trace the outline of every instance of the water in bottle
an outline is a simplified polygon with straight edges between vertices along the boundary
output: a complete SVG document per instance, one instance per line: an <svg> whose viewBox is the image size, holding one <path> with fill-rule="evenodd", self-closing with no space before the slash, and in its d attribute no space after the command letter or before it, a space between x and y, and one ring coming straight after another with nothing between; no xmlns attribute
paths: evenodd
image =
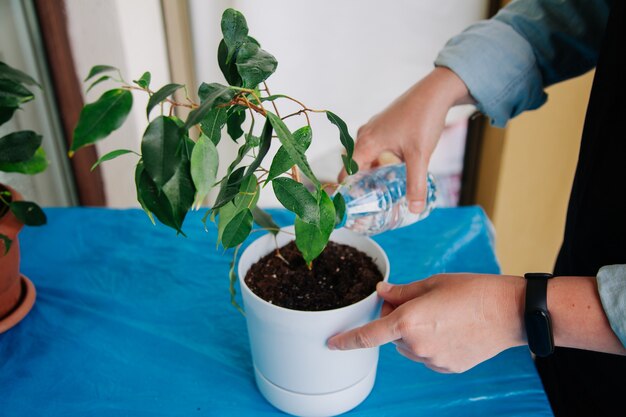
<svg viewBox="0 0 626 417"><path fill-rule="evenodd" d="M346 211L343 221L338 227L345 227L357 233L365 235L373 235L414 223L427 217L435 206L436 196L436 186L431 174L428 174L427 195L424 209L421 213L415 214L409 211L406 195L406 164L387 165L371 170L361 171L350 177L346 181L337 191L343 195L346 203Z"/></svg>

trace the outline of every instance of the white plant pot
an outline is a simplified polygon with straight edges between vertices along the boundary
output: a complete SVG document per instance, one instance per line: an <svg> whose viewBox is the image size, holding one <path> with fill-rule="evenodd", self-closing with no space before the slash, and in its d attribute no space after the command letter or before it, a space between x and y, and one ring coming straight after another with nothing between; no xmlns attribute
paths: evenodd
<svg viewBox="0 0 626 417"><path fill-rule="evenodd" d="M357 406L368 396L374 384L379 352L378 348L362 349L347 351L334 351L327 348L326 343L332 335L363 325L379 316L381 301L376 292L352 305L328 311L299 311L276 306L260 298L249 289L244 280L246 273L253 264L269 253L293 240L293 226L280 229L290 233L279 233L275 238L269 234L254 241L243 253L238 265L238 273L246 316L256 380L259 390L269 402L282 411L299 416L331 416L343 413ZM372 240L344 229L334 230L331 236L332 241L351 246L369 255L374 261L386 281L389 275L389 261L381 247Z"/></svg>

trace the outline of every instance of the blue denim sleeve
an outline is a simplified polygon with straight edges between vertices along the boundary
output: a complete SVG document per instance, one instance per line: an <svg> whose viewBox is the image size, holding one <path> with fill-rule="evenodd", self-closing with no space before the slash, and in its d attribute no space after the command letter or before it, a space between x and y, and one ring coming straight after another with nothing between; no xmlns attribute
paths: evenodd
<svg viewBox="0 0 626 417"><path fill-rule="evenodd" d="M609 0L518 0L512 2L491 19L471 26L463 32L449 40L436 59L435 65L448 67L462 79L477 102L479 110L489 116L494 125L502 127L511 118L526 110L536 109L546 101L545 87L555 83L581 74L593 68L597 61L609 10Z"/></svg>
<svg viewBox="0 0 626 417"><path fill-rule="evenodd" d="M609 265L601 268L597 275L597 283L601 301L611 327L624 346L626 347L626 265Z"/></svg>

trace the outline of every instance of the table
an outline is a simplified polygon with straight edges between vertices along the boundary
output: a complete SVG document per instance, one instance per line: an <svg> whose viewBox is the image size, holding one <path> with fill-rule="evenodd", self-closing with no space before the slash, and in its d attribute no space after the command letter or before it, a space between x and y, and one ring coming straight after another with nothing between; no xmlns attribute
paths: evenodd
<svg viewBox="0 0 626 417"><path fill-rule="evenodd" d="M227 275L231 256L215 246L216 230L212 224L205 232L200 221L203 211L191 213L185 223L186 238L161 225L153 226L142 211L87 208L47 209L48 226L22 230L22 272L35 283L38 293L34 308L20 324L0 337L0 416L64 416L283 416L260 396L254 382L244 317L230 306ZM392 345L382 346L376 385L366 401L346 415L353 416L551 416L550 408L527 348L512 348L465 373L454 375L437 374L398 355ZM428 219L406 228L374 237L388 253L391 265L391 282L400 283L442 272L470 272L497 273L500 269L494 254L490 222L480 208L436 209ZM276 209L275 218L282 225L292 222L292 214Z"/></svg>

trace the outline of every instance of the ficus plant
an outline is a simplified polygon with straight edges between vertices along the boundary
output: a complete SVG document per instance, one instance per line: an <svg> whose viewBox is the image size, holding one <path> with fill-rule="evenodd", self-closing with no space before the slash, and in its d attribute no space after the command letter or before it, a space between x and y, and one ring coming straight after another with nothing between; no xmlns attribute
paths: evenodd
<svg viewBox="0 0 626 417"><path fill-rule="evenodd" d="M42 136L31 130L19 130L0 137L0 171L11 173L34 175L44 171L47 167L48 163L42 144ZM22 108L22 105L34 100L35 96L29 87L41 87L31 76L0 61L0 126L11 120L15 113ZM0 184L0 219L10 211L24 224L34 226L46 224L46 216L39 206L35 202L21 201L16 201L11 192ZM0 234L0 256L4 256L10 249L12 241L8 236Z"/></svg>
<svg viewBox="0 0 626 417"><path fill-rule="evenodd" d="M118 82L119 86L104 93L99 99L83 108L75 131L70 153L106 137L121 126L132 108L134 91L149 95L146 113L148 120L141 142L141 150L135 172L135 180L138 201L154 223L153 217L183 235L183 222L188 211L199 208L212 187L220 187L215 201L202 220L211 219L217 223L218 241L225 248L236 248L234 255L236 260L238 248L251 233L254 224L275 234L280 230L268 213L257 207L260 190L271 184L278 201L295 215L295 241L310 269L327 244L331 233L345 213L345 202L339 192L332 198L311 169L305 153L313 138L309 114L315 112L325 113L329 122L338 128L340 140L346 152L342 157L347 174L354 174L359 168L352 158L354 143L343 120L329 110L316 110L285 94L271 94L266 81L276 70L277 62L274 56L262 49L258 41L250 36L245 18L238 10L226 9L221 20L222 39L217 50L218 63L227 83L202 83L198 89L199 104L188 98L182 103L170 98L175 91L186 88L179 84L169 84L157 89L152 89L150 72L146 72L131 84L124 81L119 71L115 67L100 65L92 68L85 81L90 83L88 90L103 82ZM237 155L228 165L225 176L217 178L220 159L216 146L222 138L223 129L239 146ZM281 100L295 102L299 107L298 111L281 117L278 108ZM300 115L305 116L303 126L292 132L283 120ZM132 150L120 149L102 156L95 165L125 154L135 154ZM174 109L180 106L190 109L185 121L174 116ZM281 146L270 162L267 157L272 142L277 139ZM231 269L231 294L234 283L234 260ZM302 182L303 175L313 187L307 188ZM156 109L161 113L150 119ZM249 128L243 129L247 117Z"/></svg>

